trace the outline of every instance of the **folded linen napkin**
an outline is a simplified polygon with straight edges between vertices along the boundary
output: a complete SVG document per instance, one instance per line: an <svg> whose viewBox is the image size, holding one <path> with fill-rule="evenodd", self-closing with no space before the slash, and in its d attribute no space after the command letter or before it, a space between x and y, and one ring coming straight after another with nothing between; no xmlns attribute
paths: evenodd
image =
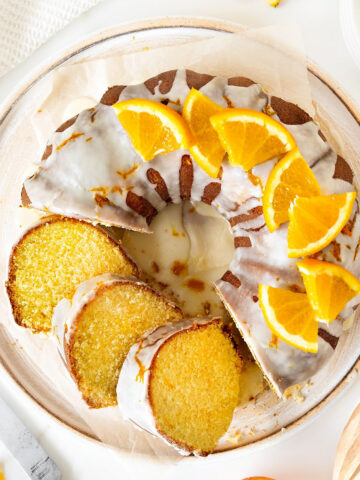
<svg viewBox="0 0 360 480"><path fill-rule="evenodd" d="M52 35L63 28L82 13L101 1L99 0L0 0L0 77L27 57L37 48L45 42Z"/></svg>

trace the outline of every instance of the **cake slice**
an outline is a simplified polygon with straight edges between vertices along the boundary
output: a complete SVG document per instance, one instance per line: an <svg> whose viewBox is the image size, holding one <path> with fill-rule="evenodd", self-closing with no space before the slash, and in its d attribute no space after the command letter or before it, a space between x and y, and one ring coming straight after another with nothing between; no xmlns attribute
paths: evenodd
<svg viewBox="0 0 360 480"><path fill-rule="evenodd" d="M138 270L135 264L125 253L119 243L115 242L107 233L91 224L77 220L53 216L42 221L37 225L31 228L24 234L13 248L9 263L7 290L15 320L20 326L30 328L35 332L48 332L51 327L51 320L54 308L62 298L70 299L78 285L82 282L99 274L111 272L128 276L132 275L137 276Z"/></svg>
<svg viewBox="0 0 360 480"><path fill-rule="evenodd" d="M214 450L219 440L226 432L231 422L234 410L238 403L240 391L241 362L230 336L223 328L219 319L189 319L161 327L144 337L132 346L122 368L117 388L118 403L123 415L145 430L161 438L183 454L207 455Z"/></svg>
<svg viewBox="0 0 360 480"><path fill-rule="evenodd" d="M99 408L117 405L116 388L120 370L123 362L131 346L146 332L166 323L180 320L182 316L181 310L161 295L144 283L112 274L99 276L82 284L73 298L71 308L67 315L64 342L64 347L66 362L69 370L87 404L93 408Z"/></svg>

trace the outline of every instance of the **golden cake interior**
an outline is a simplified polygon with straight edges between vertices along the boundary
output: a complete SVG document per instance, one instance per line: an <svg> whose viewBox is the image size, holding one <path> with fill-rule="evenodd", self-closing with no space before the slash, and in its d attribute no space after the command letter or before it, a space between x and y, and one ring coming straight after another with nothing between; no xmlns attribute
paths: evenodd
<svg viewBox="0 0 360 480"><path fill-rule="evenodd" d="M116 388L121 366L131 346L143 335L151 329L182 318L182 314L180 310L145 284L140 284L133 282L121 282L100 287L94 299L88 302L80 312L73 325L72 332L69 343L66 349L71 372L76 381L85 401L93 408L98 408L116 405Z"/></svg>
<svg viewBox="0 0 360 480"><path fill-rule="evenodd" d="M90 224L72 219L56 218L33 228L26 233L15 247L9 264L9 279L7 287L15 318L18 324L36 331L49 331L51 327L51 320L54 309L58 302L64 298L70 299L78 285L82 282L100 274L110 272L125 275L137 275L137 267L126 255L118 244L113 241L101 230Z"/></svg>
<svg viewBox="0 0 360 480"><path fill-rule="evenodd" d="M239 399L240 389L241 361L229 336L224 332L219 323L215 321L209 324L199 326L186 330L175 335L161 347L152 365L149 393L151 403L158 429L169 441L186 447L191 451L195 450L205 455L214 449L222 435L227 431Z"/></svg>

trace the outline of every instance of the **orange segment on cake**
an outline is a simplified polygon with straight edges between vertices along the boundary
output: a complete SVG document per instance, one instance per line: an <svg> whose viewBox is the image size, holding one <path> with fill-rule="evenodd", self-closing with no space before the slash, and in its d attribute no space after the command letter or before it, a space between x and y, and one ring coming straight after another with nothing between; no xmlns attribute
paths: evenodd
<svg viewBox="0 0 360 480"><path fill-rule="evenodd" d="M260 284L259 287L259 301L267 324L273 333L287 343L299 349L313 353L318 352L318 324L308 298L306 294Z"/></svg>
<svg viewBox="0 0 360 480"><path fill-rule="evenodd" d="M190 153L194 159L204 171L213 178L217 178L222 161L225 155L225 151L222 146L216 132L212 126L209 118L216 113L222 111L223 107L210 100L210 99L196 89L192 88L185 101L182 113L190 128L195 138L196 142L190 149Z"/></svg>
<svg viewBox="0 0 360 480"><path fill-rule="evenodd" d="M119 244L113 240L102 230L86 222L58 217L53 217L44 220L26 232L14 247L9 262L9 271L7 289L15 320L20 325L31 329L36 332L48 332L51 327L51 320L55 306L61 299L66 298L70 299L78 285L82 282L99 274L111 272L127 275L138 275L138 270L135 264L125 253Z"/></svg>
<svg viewBox="0 0 360 480"><path fill-rule="evenodd" d="M298 150L294 149L284 156L275 166L270 174L266 184L263 199L264 217L270 232L274 231L283 223L289 221L289 209L292 202L296 196L305 197L320 195L321 191L320 187L313 172Z"/></svg>
<svg viewBox="0 0 360 480"><path fill-rule="evenodd" d="M121 366L130 348L145 332L161 325L181 319L182 315L181 310L143 282L139 282L113 274L101 275L80 285L72 301L72 306L66 317L66 324L64 340L64 347L67 365L84 399L91 408L99 408L116 405L116 387Z"/></svg>
<svg viewBox="0 0 360 480"><path fill-rule="evenodd" d="M228 155L230 163L234 166L241 166L246 172L255 166L290 151L296 147L295 140L291 134L283 125L266 114L251 110L233 108L213 115L210 120L211 124L218 134L221 142Z"/></svg>
<svg viewBox="0 0 360 480"><path fill-rule="evenodd" d="M119 120L130 137L133 145L135 149L142 157L146 161L152 160L156 155L168 153L178 149L185 149L191 147L193 140L190 130L181 116L168 107L160 103L143 99L135 99L117 103L113 106L115 110Z"/></svg>
<svg viewBox="0 0 360 480"><path fill-rule="evenodd" d="M331 263L314 259L306 259L301 261L297 262L297 266L301 273L310 303L319 321L324 321L328 323L334 321L337 316L344 308L346 304L356 296L360 294L360 281L346 269L338 265Z"/></svg>
<svg viewBox="0 0 360 480"><path fill-rule="evenodd" d="M351 215L356 196L356 192L348 192L348 193L311 197L307 198L303 197L296 197L289 210L288 251L289 257L296 258L313 254L321 250L330 244L337 236L345 226Z"/></svg>
<svg viewBox="0 0 360 480"><path fill-rule="evenodd" d="M234 410L238 403L240 390L241 361L237 353L231 338L223 329L219 320L199 319L190 319L164 326L145 336L131 348L122 368L117 389L119 407L125 417L152 434L158 436L181 452L187 454L207 455L213 451L221 437L225 434L230 424Z"/></svg>
<svg viewBox="0 0 360 480"><path fill-rule="evenodd" d="M281 396L289 386L305 381L318 372L331 357L341 329L337 320L319 329L317 354L300 350L281 340L273 343L273 334L265 322L259 303L258 287L260 283L280 288L303 288L302 280L294 259L288 257L287 246L288 223L282 223L272 234L267 227L263 213L263 191L276 160L297 146L325 196L353 190L351 167L331 149L308 114L297 106L272 95L246 77L236 77L228 79L182 70L164 73L139 85L115 86L109 89L95 109L83 111L50 137L41 167L35 175L24 182L24 203L32 207L143 232L150 233L152 219L170 203L179 203L183 201L203 202L215 208L228 223L234 242L234 254L227 270L215 283L215 288L275 392ZM193 159L190 150L180 148L145 161L135 149L130 137L117 117L113 104L142 98L163 104L177 112L181 110L192 87L221 107L232 107L218 113L230 161L224 159L216 179L211 176ZM323 253L331 262L337 251L341 250L341 262L356 276L360 275L360 267L355 260L360 233L359 209L354 208L351 220L351 237L340 232L336 239L336 249L330 247ZM233 135L227 136L227 126L235 126L235 132L242 131L243 144L235 145ZM302 197L300 202L319 197ZM342 311L341 318L345 318L349 311ZM312 228L308 235L316 234L317 230ZM249 157L241 158L244 152L249 153ZM239 114L239 110L252 113ZM321 336L323 328L327 334Z"/></svg>

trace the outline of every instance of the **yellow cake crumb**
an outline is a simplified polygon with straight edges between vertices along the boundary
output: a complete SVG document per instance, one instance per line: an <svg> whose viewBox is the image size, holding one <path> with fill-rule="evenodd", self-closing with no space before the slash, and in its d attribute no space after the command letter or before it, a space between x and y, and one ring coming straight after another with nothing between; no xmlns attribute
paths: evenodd
<svg viewBox="0 0 360 480"><path fill-rule="evenodd" d="M7 288L16 322L22 326L29 328L37 332L41 331L46 332L50 331L53 311L58 302L64 298L70 299L80 283L93 277L105 273L117 273L123 275L137 275L137 267L126 255L119 244L110 239L108 235L98 228L86 222L58 217L53 218L34 227L25 234L14 248L9 265L9 277Z"/></svg>
<svg viewBox="0 0 360 480"><path fill-rule="evenodd" d="M121 367L130 347L143 335L148 331L169 322L179 320L183 317L181 311L162 296L144 284L128 281L101 286L95 296L82 310L77 316L66 351L71 372L76 381L85 401L93 408L98 408L117 405L116 388Z"/></svg>
<svg viewBox="0 0 360 480"><path fill-rule="evenodd" d="M230 424L234 410L239 400L240 389L241 361L230 338L223 331L218 322L214 322L209 324L201 325L179 333L170 338L160 349L153 365L150 387L150 399L157 425L158 430L172 442L185 447L191 451L195 450L204 454L210 453L216 446L220 438L227 430Z"/></svg>

